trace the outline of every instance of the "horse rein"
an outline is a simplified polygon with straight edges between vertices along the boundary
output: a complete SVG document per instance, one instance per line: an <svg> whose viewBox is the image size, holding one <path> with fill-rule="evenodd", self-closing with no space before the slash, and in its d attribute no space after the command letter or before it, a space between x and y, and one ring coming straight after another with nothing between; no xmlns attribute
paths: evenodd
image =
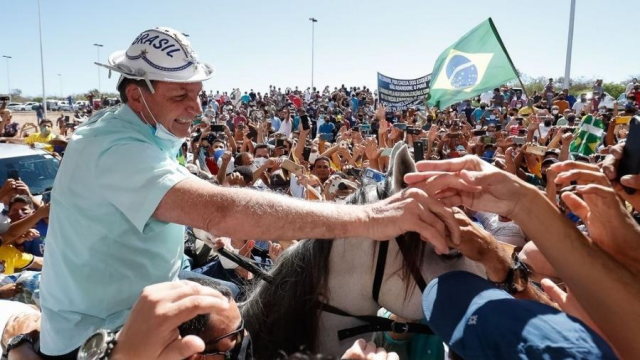
<svg viewBox="0 0 640 360"><path fill-rule="evenodd" d="M427 334L434 334L430 327L424 324L398 322L387 318L369 315L362 316L350 314L347 312L325 303L317 300L315 305L321 311L327 312L336 315L347 317L351 317L367 323L366 324L344 329L338 331L338 338L340 341L366 333L391 331L398 334L416 333ZM379 304L378 300L386 265L386 261L389 245L389 241L380 242L372 290L372 296L375 302ZM427 285L419 269L412 269L411 273L415 281L421 292L425 291ZM403 256L406 257L405 250L398 242L399 248ZM398 241L399 237L394 240Z"/></svg>

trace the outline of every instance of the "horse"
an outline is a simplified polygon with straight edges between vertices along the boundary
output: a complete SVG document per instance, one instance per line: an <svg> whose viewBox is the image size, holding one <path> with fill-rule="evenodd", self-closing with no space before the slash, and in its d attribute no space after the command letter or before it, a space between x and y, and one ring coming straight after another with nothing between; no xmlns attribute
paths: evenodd
<svg viewBox="0 0 640 360"><path fill-rule="evenodd" d="M432 245L421 240L417 233L408 233L393 241L389 241L378 296L373 292L377 258L381 242L363 238L330 240L316 239L303 240L283 253L272 270L273 282L257 284L241 307L246 327L254 340L254 353L258 359L272 359L301 350L337 356L341 356L353 343L354 338L340 340L336 334L339 329L350 328L366 324L357 318L323 311L322 303L350 314L373 317L382 306L403 319L422 319L421 292L416 285L415 274L419 273L426 282L444 273L462 269L485 277L484 269L480 264L460 256L441 256L436 254ZM404 174L416 171L415 164L405 144L396 144L392 152L386 180L381 184L364 186L345 200L349 204L366 204L385 199L406 187L403 181ZM317 226L331 226L331 224L317 224Z"/></svg>

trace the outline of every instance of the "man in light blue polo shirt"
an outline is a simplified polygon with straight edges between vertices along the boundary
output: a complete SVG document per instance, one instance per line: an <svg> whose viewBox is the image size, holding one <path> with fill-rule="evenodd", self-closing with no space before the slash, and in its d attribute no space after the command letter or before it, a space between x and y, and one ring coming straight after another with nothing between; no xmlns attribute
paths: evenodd
<svg viewBox="0 0 640 360"><path fill-rule="evenodd" d="M213 234L240 239L363 238L386 240L409 231L416 231L442 251L447 252L444 230L446 226L457 242L459 231L453 215L443 211L443 206L416 189L398 194L375 204L360 206L305 202L278 195L241 189L217 187L192 175L175 160L178 150L188 135L192 121L201 111L198 95L202 90L202 81L212 77L213 68L197 59L187 39L178 31L167 28L157 28L142 32L127 50L112 54L106 67L122 74L117 86L124 106L100 111L73 134L54 184L50 220L41 286L42 324L41 351L46 359L75 359L78 347L97 330L115 331L122 326L144 286L176 279L182 260L184 225L205 230ZM282 219L287 219L288 226L281 227Z"/></svg>

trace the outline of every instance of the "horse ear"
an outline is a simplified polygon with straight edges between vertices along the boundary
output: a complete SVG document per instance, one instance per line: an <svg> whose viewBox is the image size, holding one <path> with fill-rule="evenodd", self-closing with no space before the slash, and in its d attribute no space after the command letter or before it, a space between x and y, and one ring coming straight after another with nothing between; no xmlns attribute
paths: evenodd
<svg viewBox="0 0 640 360"><path fill-rule="evenodd" d="M405 175L416 171L415 163L410 154L407 145L403 142L398 142L394 147L391 154L389 168L387 175L389 189L389 193L392 195L402 190L406 185L403 179Z"/></svg>

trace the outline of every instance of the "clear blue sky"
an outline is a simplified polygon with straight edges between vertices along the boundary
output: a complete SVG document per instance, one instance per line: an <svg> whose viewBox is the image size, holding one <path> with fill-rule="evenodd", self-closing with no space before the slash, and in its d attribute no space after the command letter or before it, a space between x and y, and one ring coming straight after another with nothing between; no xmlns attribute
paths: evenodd
<svg viewBox="0 0 640 360"><path fill-rule="evenodd" d="M435 0L286 1L176 0L112 0L107 2L42 0L42 18L47 96L60 96L60 73L65 96L98 87L98 69L93 63L97 56L93 43L102 43L101 60L105 61L112 52L126 48L141 31L158 26L169 26L188 34L198 57L216 66L216 75L204 84L205 89L227 91L234 87L264 91L272 84L283 88L297 85L304 89L310 85L311 59L311 25L308 18L313 16L319 20L315 28L315 86L365 85L375 87L377 72L399 78L415 78L430 73L438 55L462 35L488 17L492 17L516 66L527 75L557 77L564 74L570 0L511 1ZM623 34L630 15L640 14L640 0L577 0L572 77L603 78L607 81L620 81L640 72L638 60L640 52L632 37ZM10 55L11 87L20 89L27 95L41 95L39 43L36 0L3 0L0 27L2 49L0 55ZM107 79L107 71L102 69L102 91L115 91L116 76ZM7 91L5 59L0 58L0 94Z"/></svg>

